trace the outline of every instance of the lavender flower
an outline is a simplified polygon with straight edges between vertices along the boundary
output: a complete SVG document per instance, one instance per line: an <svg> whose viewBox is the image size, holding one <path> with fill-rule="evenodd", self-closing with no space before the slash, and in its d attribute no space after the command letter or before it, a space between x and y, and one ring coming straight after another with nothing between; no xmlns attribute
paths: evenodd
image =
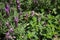
<svg viewBox="0 0 60 40"><path fill-rule="evenodd" d="M19 4L20 3L19 0L16 0L16 3Z"/></svg>
<svg viewBox="0 0 60 40"><path fill-rule="evenodd" d="M20 8L20 4L16 6L18 7L16 8Z"/></svg>
<svg viewBox="0 0 60 40"><path fill-rule="evenodd" d="M14 17L15 26L17 27L18 25L18 17Z"/></svg>
<svg viewBox="0 0 60 40"><path fill-rule="evenodd" d="M8 39L12 39L12 37L8 31L5 35L5 38Z"/></svg>
<svg viewBox="0 0 60 40"><path fill-rule="evenodd" d="M8 32L7 31L6 36L9 36L11 34Z"/></svg>
<svg viewBox="0 0 60 40"><path fill-rule="evenodd" d="M9 13L9 10L5 8L6 14L7 16L11 15Z"/></svg>
<svg viewBox="0 0 60 40"><path fill-rule="evenodd" d="M17 8L19 14L20 12L20 4L19 0L16 0Z"/></svg>
<svg viewBox="0 0 60 40"><path fill-rule="evenodd" d="M11 33L15 32L14 31L13 28L10 28L9 31Z"/></svg>
<svg viewBox="0 0 60 40"><path fill-rule="evenodd" d="M6 9L10 10L10 7L8 3L6 3L5 6Z"/></svg>
<svg viewBox="0 0 60 40"><path fill-rule="evenodd" d="M21 4L17 5L17 11L20 12L20 5Z"/></svg>
<svg viewBox="0 0 60 40"><path fill-rule="evenodd" d="M10 9L10 8L7 2L5 5L5 7L6 15L9 16L10 14L9 15Z"/></svg>
<svg viewBox="0 0 60 40"><path fill-rule="evenodd" d="M6 25L9 29L10 27L10 23L8 22L6 22Z"/></svg>

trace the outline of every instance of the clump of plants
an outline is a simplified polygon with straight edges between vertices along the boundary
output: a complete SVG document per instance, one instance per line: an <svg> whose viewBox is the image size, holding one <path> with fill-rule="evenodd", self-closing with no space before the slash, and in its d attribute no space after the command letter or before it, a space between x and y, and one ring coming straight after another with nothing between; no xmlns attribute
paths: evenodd
<svg viewBox="0 0 60 40"><path fill-rule="evenodd" d="M60 13L59 15L60 11L59 13L60 7L59 3L60 4L59 0L53 0L55 1L49 0L0 0L0 40L53 40L53 38L57 38L58 37L59 39L60 35L60 21L59 17L60 19Z"/></svg>

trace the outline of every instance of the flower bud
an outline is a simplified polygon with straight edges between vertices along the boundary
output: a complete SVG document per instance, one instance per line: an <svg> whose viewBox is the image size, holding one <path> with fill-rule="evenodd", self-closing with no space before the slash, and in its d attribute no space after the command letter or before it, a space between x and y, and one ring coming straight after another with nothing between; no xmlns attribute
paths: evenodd
<svg viewBox="0 0 60 40"><path fill-rule="evenodd" d="M16 0L16 3L19 4L20 3L19 0Z"/></svg>
<svg viewBox="0 0 60 40"><path fill-rule="evenodd" d="M20 4L19 0L16 0L17 8L18 13L20 13Z"/></svg>
<svg viewBox="0 0 60 40"><path fill-rule="evenodd" d="M9 36L11 34L8 32L7 31L6 36Z"/></svg>
<svg viewBox="0 0 60 40"><path fill-rule="evenodd" d="M6 16L7 16L11 15L9 14L10 10L10 8L7 2L5 5Z"/></svg>
<svg viewBox="0 0 60 40"><path fill-rule="evenodd" d="M10 7L8 3L6 3L5 6L6 9L10 10Z"/></svg>
<svg viewBox="0 0 60 40"><path fill-rule="evenodd" d="M18 7L16 8L20 8L20 4L16 6Z"/></svg>
<svg viewBox="0 0 60 40"><path fill-rule="evenodd" d="M15 26L17 27L18 25L18 17L14 17Z"/></svg>
<svg viewBox="0 0 60 40"><path fill-rule="evenodd" d="M11 15L9 13L9 10L5 8L6 14L7 16Z"/></svg>
<svg viewBox="0 0 60 40"><path fill-rule="evenodd" d="M9 31L11 33L15 32L14 31L13 28L10 28Z"/></svg>
<svg viewBox="0 0 60 40"><path fill-rule="evenodd" d="M9 29L10 27L10 23L8 22L6 22L6 25Z"/></svg>
<svg viewBox="0 0 60 40"><path fill-rule="evenodd" d="M17 5L17 10L19 14L20 11L20 5Z"/></svg>
<svg viewBox="0 0 60 40"><path fill-rule="evenodd" d="M5 35L5 38L8 39L12 39L12 37L8 31Z"/></svg>

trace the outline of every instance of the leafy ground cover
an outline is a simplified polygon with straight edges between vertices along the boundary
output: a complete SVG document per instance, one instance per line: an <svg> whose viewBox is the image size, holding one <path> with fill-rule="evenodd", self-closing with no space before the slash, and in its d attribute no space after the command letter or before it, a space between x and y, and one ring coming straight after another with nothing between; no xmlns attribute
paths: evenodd
<svg viewBox="0 0 60 40"><path fill-rule="evenodd" d="M60 0L0 0L0 40L60 40Z"/></svg>

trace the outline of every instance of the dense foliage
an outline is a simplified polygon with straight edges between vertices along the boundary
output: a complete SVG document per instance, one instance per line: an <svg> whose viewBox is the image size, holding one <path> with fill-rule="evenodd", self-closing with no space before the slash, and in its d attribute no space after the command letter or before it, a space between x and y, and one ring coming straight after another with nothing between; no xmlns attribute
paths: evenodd
<svg viewBox="0 0 60 40"><path fill-rule="evenodd" d="M0 0L0 40L53 40L54 36L56 39L56 37L60 37L60 0Z"/></svg>

